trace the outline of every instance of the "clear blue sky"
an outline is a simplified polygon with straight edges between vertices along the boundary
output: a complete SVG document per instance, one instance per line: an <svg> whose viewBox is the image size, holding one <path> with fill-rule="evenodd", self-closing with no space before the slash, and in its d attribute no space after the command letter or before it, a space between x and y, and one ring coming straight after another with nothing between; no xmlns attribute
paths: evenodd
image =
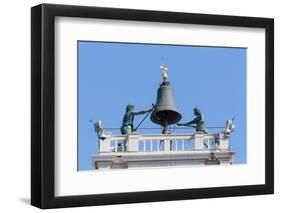
<svg viewBox="0 0 281 213"><path fill-rule="evenodd" d="M152 103L156 102L156 93L161 81L161 71L159 67L163 61L167 64L169 80L174 91L177 106L183 117L181 122L186 122L194 118L193 108L198 105L205 116L206 126L225 126L226 120L235 117L236 128L231 137L232 141L231 148L236 154L234 163L246 163L246 60L247 48L232 48L189 46L161 45L116 43L78 41L78 75L79 79L78 122L78 170L92 170L91 156L97 154L97 136L89 121L102 120L104 127L120 127L127 103L134 104L136 111L150 108ZM141 127L158 127L147 118ZM139 123L143 116L136 116L135 125ZM155 133L160 133L160 130L154 130ZM112 132L120 134L118 130ZM209 128L209 132L214 131ZM139 132L146 133L145 130ZM192 130L184 130L189 132Z"/></svg>

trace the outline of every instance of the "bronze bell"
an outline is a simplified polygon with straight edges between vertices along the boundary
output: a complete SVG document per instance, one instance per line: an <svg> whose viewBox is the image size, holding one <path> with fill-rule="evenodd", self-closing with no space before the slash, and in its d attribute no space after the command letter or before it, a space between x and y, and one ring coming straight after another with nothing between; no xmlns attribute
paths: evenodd
<svg viewBox="0 0 281 213"><path fill-rule="evenodd" d="M169 82L164 81L160 86L157 91L157 99L156 103L155 108L152 112L150 117L151 121L162 126L166 126L172 124L174 124L180 121L182 117L180 112L179 111L176 106L173 92L171 87L170 86Z"/></svg>

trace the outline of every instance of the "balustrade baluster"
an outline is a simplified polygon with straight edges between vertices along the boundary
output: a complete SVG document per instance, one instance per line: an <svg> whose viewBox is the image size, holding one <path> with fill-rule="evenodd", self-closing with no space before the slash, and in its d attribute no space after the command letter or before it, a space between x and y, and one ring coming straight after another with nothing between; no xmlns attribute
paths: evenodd
<svg viewBox="0 0 281 213"><path fill-rule="evenodd" d="M160 150L160 141L158 139L156 142L156 151L159 152Z"/></svg>
<svg viewBox="0 0 281 213"><path fill-rule="evenodd" d="M118 148L118 141L114 141L114 151L117 152Z"/></svg>

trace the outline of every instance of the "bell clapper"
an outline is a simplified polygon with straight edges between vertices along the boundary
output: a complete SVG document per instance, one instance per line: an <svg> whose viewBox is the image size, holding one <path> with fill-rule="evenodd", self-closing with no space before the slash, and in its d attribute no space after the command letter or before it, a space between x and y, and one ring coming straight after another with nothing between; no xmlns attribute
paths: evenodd
<svg viewBox="0 0 281 213"><path fill-rule="evenodd" d="M163 126L162 134L170 134L169 125L168 127L168 122L166 119L164 122L163 120L163 124L162 128Z"/></svg>

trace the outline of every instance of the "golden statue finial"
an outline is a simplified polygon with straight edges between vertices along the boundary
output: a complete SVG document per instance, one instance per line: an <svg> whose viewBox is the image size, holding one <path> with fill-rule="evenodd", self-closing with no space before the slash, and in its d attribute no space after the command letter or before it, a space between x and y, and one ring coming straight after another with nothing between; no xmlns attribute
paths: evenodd
<svg viewBox="0 0 281 213"><path fill-rule="evenodd" d="M164 81L166 81L168 77L167 73L168 67L164 64L163 63L160 67L160 68L162 71L162 77Z"/></svg>

